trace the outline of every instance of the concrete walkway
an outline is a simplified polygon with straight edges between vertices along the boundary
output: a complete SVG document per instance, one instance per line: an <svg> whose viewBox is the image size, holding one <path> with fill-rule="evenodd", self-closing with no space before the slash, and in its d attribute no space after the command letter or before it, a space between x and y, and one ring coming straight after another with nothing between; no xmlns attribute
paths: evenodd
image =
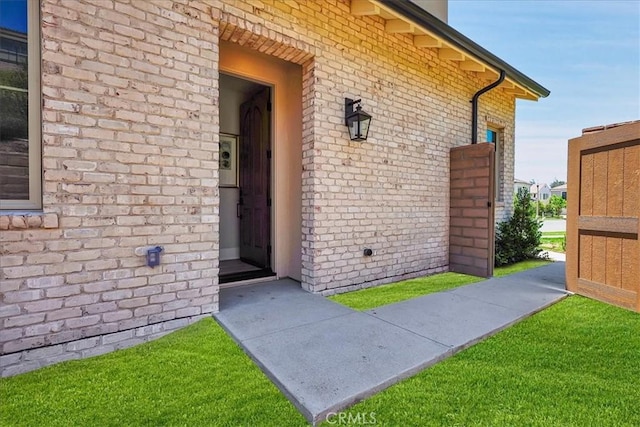
<svg viewBox="0 0 640 427"><path fill-rule="evenodd" d="M564 262L566 261L566 257L565 253L561 253L550 251L545 251L541 254L546 254L550 260L556 261L560 261Z"/></svg>
<svg viewBox="0 0 640 427"><path fill-rule="evenodd" d="M564 263L557 262L549 265L502 278L495 278L474 284L362 312L358 312L302 290L296 281L286 280L222 290L220 296L220 311L215 318L313 425L325 420L328 414L341 410L527 317L565 297Z"/></svg>
<svg viewBox="0 0 640 427"><path fill-rule="evenodd" d="M543 223L540 232L556 232L560 233L566 231L566 219L543 219Z"/></svg>

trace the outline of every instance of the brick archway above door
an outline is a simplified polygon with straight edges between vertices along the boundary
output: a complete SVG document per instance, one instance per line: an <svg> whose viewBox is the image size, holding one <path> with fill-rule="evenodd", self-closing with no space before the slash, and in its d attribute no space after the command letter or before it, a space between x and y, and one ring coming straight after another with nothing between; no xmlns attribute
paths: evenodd
<svg viewBox="0 0 640 427"><path fill-rule="evenodd" d="M272 31L262 28L267 34L259 34L243 28L242 22L238 24L232 24L227 22L221 21L219 31L221 41L228 41L240 46L296 64L301 65L312 59L315 54L315 49L309 44L305 43L300 40L288 37L280 33L276 34ZM280 41L275 41L276 37ZM260 27L256 26L259 31Z"/></svg>

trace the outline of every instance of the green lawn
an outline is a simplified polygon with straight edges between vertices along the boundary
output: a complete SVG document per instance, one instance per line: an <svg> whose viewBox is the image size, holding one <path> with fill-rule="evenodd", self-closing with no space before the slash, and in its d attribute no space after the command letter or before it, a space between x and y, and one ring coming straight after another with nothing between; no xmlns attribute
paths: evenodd
<svg viewBox="0 0 640 427"><path fill-rule="evenodd" d="M640 425L639 383L640 373L640 315L579 296L572 296L520 323L364 401L344 412L354 418L359 414L374 415L378 425L407 426L634 426Z"/></svg>
<svg viewBox="0 0 640 427"><path fill-rule="evenodd" d="M552 261L537 259L529 260L523 261L515 264L494 268L494 277L501 277L534 268L540 267L548 264L552 262Z"/></svg>
<svg viewBox="0 0 640 427"><path fill-rule="evenodd" d="M640 315L579 296L572 296L520 323L358 404L345 412L345 419L375 420L380 426L640 426L640 407L638 399ZM305 420L213 320L207 319L148 344L85 360L68 362L19 376L0 380L0 425L49 426L276 426L281 427L306 425Z"/></svg>
<svg viewBox="0 0 640 427"><path fill-rule="evenodd" d="M640 377L640 315L579 296L572 296L520 323L352 407L343 414L343 419L394 426L514 426L635 426L640 425L637 384ZM302 426L308 424L293 406L212 319L206 319L151 343L89 359L67 362L26 374L0 380L0 425L47 426L145 426L172 425L245 426ZM351 304L363 309L371 304L387 303L392 299L412 297L481 280L470 276L446 273L338 296L333 299L351 295ZM495 270L497 275L508 274L545 263L534 261ZM335 419L323 425L335 425L340 420ZM390 290L396 285L400 292Z"/></svg>
<svg viewBox="0 0 640 427"><path fill-rule="evenodd" d="M428 294L442 291L484 280L482 278L450 272L417 278L347 293L330 296L329 299L356 310L366 310L384 305L398 302ZM508 266L495 268L493 275L499 277L548 264L550 261L540 260L528 260Z"/></svg>
<svg viewBox="0 0 640 427"><path fill-rule="evenodd" d="M331 300L356 310L365 310L409 299L428 294L438 292L457 287L481 281L485 279L457 273L448 272L389 284L351 292L330 296Z"/></svg>
<svg viewBox="0 0 640 427"><path fill-rule="evenodd" d="M63 363L26 374L0 380L0 425L7 426L241 426L305 426L307 421L252 362L214 320L209 318L155 341L128 349L88 359Z"/></svg>
<svg viewBox="0 0 640 427"><path fill-rule="evenodd" d="M563 249L563 244L565 240L565 232L547 232L542 234L540 248L544 250L549 250L554 252L565 253L565 249Z"/></svg>

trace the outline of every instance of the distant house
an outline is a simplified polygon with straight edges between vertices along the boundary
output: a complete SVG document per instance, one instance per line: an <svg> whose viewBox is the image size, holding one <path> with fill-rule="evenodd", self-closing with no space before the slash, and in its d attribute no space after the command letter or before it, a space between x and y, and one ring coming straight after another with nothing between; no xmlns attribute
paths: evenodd
<svg viewBox="0 0 640 427"><path fill-rule="evenodd" d="M563 184L556 187L551 188L551 195L556 195L564 199L565 201L567 198L567 184Z"/></svg>
<svg viewBox="0 0 640 427"><path fill-rule="evenodd" d="M545 183L541 184L534 184L530 185L530 191L532 198L532 200L536 201L540 201L547 204L551 196L551 188Z"/></svg>
<svg viewBox="0 0 640 427"><path fill-rule="evenodd" d="M523 188L529 190L531 184L528 181L522 180L515 178L514 181L514 194L517 194L520 189Z"/></svg>

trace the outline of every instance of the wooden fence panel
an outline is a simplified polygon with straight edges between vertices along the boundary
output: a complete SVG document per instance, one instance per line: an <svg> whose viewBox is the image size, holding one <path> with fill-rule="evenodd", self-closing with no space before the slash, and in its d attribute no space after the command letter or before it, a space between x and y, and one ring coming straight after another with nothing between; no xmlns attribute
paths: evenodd
<svg viewBox="0 0 640 427"><path fill-rule="evenodd" d="M590 280L591 280L592 276L592 258L593 236L583 234L579 236L579 257L582 261L579 266L579 272L578 277L584 278ZM569 239L567 237L567 244L569 243ZM567 248L567 254L569 251Z"/></svg>
<svg viewBox="0 0 640 427"><path fill-rule="evenodd" d="M588 279L594 282L601 283L605 283L606 271L606 237L601 235L594 235L592 245L592 270L591 277Z"/></svg>
<svg viewBox="0 0 640 427"><path fill-rule="evenodd" d="M640 246L639 242L640 216L640 121L598 132L587 134L569 141L567 233L567 288L572 291L640 312Z"/></svg>
<svg viewBox="0 0 640 427"><path fill-rule="evenodd" d="M591 187L585 187L581 188L581 195L587 192L592 194L593 206L592 215L597 216L603 216L607 215L607 194L608 160L608 152L604 151L589 155L589 156L593 156L593 181Z"/></svg>
<svg viewBox="0 0 640 427"><path fill-rule="evenodd" d="M582 174L577 175L581 181L579 188L593 188L593 176L594 160L593 156L585 156L581 158L582 168ZM593 192L581 192L578 204L579 202L580 215L593 215Z"/></svg>
<svg viewBox="0 0 640 427"><path fill-rule="evenodd" d="M624 239L613 237L606 237L606 248L605 275L604 282L610 286L621 287L622 257L622 242Z"/></svg>
<svg viewBox="0 0 640 427"><path fill-rule="evenodd" d="M623 174L624 178L624 194L628 195L625 199L623 205L623 215L628 217L637 216L640 209L640 187L640 183L638 177L638 172L640 169L640 145L634 145L636 146L626 147L624 151L624 170Z"/></svg>
<svg viewBox="0 0 640 427"><path fill-rule="evenodd" d="M607 211L606 215L610 217L614 216L618 217L622 216L623 204L624 154L625 149L616 149L608 152L608 159L607 192Z"/></svg>
<svg viewBox="0 0 640 427"><path fill-rule="evenodd" d="M638 277L640 277L640 261L639 256L640 250L638 240L624 239L622 242L622 264L624 269L624 273L621 278L621 286L622 288L630 291L637 290ZM637 310L640 311L640 306Z"/></svg>

